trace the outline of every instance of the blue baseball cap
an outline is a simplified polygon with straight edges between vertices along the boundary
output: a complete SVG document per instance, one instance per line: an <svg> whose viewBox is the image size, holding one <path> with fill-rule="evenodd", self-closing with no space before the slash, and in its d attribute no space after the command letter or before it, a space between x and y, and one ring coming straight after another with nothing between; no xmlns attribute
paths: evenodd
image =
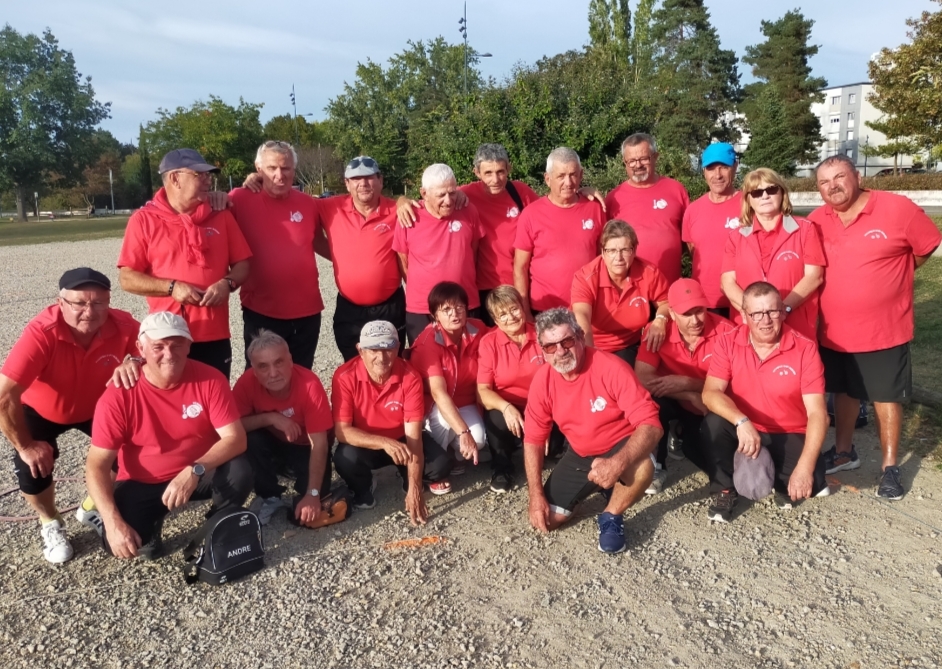
<svg viewBox="0 0 942 669"><path fill-rule="evenodd" d="M706 148L702 155L701 161L704 168L717 163L729 166L733 166L736 162L737 158L734 148L728 143L713 143Z"/></svg>

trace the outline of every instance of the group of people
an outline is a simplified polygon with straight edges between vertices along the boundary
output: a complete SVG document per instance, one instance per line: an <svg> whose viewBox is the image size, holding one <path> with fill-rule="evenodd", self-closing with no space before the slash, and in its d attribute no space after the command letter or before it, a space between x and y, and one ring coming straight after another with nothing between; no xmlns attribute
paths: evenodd
<svg viewBox="0 0 942 669"><path fill-rule="evenodd" d="M628 137L620 148L628 179L606 196L583 186L580 158L571 148L557 148L547 157L544 198L511 176L509 156L500 144L483 144L474 156L475 182L459 186L450 166L433 164L422 173L421 201L384 198L381 168L370 156L357 156L345 166L346 196L317 200L293 188L297 156L289 143L269 140L258 148L255 173L228 195L209 192L213 167L192 149L171 150L159 164L163 188L130 219L117 264L122 290L147 297L149 315L141 321L110 306L111 281L98 270L77 267L61 275L58 300L30 322L0 368L0 428L14 447L14 466L23 496L40 517L45 559L61 564L74 554L55 502L53 476L59 435L76 428L92 438L85 469L88 492L75 517L101 535L105 549L118 558L160 556L162 523L168 513L194 499L213 499L207 515L244 503L254 490L263 524L280 510L299 525L316 526L335 469L360 511L375 506L373 470L397 466L410 520L419 525L429 517L423 491L444 496L467 467L489 459L492 491L505 494L517 484L514 451L522 448L531 525L546 532L565 524L581 501L598 492L606 507L598 517L600 551L624 551L623 513L637 501L664 488L669 457L688 458L710 478L710 520L731 521L739 495L757 498L776 490L784 505L830 492L824 475L861 466L851 438L861 401L874 402L883 456L878 496L897 500L904 495L897 463L903 402L910 398L914 273L942 240L923 210L901 195L862 189L858 170L847 156L831 156L814 170L824 204L807 219L794 216L784 180L770 169L753 169L736 188L737 157L730 144L712 143L700 157L709 192L691 204L682 184L658 173L655 138L642 133ZM345 362L333 374L330 399L313 368L323 308L316 254L331 261L338 290L332 333ZM247 369L230 390L229 295L240 293ZM835 445L823 450L829 421L824 392L834 393ZM692 256L692 278L680 278L683 253ZM279 474L294 480L292 495L279 482Z"/></svg>

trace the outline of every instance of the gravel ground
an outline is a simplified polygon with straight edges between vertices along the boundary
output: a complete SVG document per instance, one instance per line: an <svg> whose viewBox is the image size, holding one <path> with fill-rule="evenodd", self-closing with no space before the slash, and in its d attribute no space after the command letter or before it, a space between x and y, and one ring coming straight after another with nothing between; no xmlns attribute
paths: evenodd
<svg viewBox="0 0 942 669"><path fill-rule="evenodd" d="M629 551L614 558L597 552L594 516L604 507L597 495L583 505L575 522L551 536L539 536L527 526L525 487L501 498L489 492L485 466L456 479L455 494L428 499L433 515L426 528L412 529L402 513L403 496L391 467L378 473L377 508L355 513L347 523L315 531L296 529L280 517L265 529L268 568L239 582L222 587L184 584L180 551L205 507L196 504L169 519L164 534L175 553L154 563L122 562L104 556L96 536L67 516L76 558L59 568L44 561L36 522L0 523L0 666L7 667L563 667L784 667L869 668L942 666L942 568L940 555L942 472L904 450L902 469L908 496L892 505L874 498L880 451L872 428L865 428L855 439L864 466L834 478L843 484L837 494L783 512L768 501L743 506L731 525L712 525L706 521L706 478L686 462L670 464L669 488L625 514ZM0 279L5 291L0 346L4 356L27 321L52 299L60 272L83 263L105 271L116 281L115 261L121 240L0 248ZM328 304L316 367L326 387L340 359L329 326L335 291L328 266L322 266L322 289ZM87 439L76 433L64 436L56 474L80 478ZM385 550L386 541L437 536L443 541L418 549ZM84 494L81 481L61 483L60 506L78 503ZM28 513L16 492L0 496L0 516ZM113 304L143 317L144 300L115 291ZM0 492L15 486L10 466L0 472ZM236 337L234 375L241 371L241 344ZM240 312L233 307L232 332L241 333Z"/></svg>

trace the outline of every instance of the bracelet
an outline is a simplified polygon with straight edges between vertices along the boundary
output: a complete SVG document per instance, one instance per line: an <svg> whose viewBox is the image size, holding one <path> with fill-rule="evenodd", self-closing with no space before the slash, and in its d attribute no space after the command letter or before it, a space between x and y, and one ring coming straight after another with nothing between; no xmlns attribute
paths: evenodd
<svg viewBox="0 0 942 669"><path fill-rule="evenodd" d="M750 422L750 419L746 416L745 416L739 420L734 424L734 428L737 428L742 425L748 422Z"/></svg>
<svg viewBox="0 0 942 669"><path fill-rule="evenodd" d="M505 413L507 408L511 408L513 405L510 403L508 403L502 411L502 414Z"/></svg>
<svg viewBox="0 0 942 669"><path fill-rule="evenodd" d="M139 365L143 365L145 361L144 358L132 356L131 354L126 354L126 355L122 362L125 363L132 361Z"/></svg>
<svg viewBox="0 0 942 669"><path fill-rule="evenodd" d="M174 279L170 280L169 287L167 293L168 296L172 296L176 281L177 280Z"/></svg>
<svg viewBox="0 0 942 669"><path fill-rule="evenodd" d="M667 320L667 316L664 314L658 314L655 316L655 320L658 319L664 319L665 321Z"/></svg>
<svg viewBox="0 0 942 669"><path fill-rule="evenodd" d="M458 435L459 437L464 435L466 434L470 434L471 431L470 428L468 428L462 432L461 431Z"/></svg>

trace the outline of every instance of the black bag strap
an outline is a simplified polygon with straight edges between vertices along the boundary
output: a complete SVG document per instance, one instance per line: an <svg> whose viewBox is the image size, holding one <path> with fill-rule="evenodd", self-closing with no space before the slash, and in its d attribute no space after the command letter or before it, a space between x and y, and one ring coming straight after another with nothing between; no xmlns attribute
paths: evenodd
<svg viewBox="0 0 942 669"><path fill-rule="evenodd" d="M508 180L506 186L506 191L510 196L517 206L519 211L522 211L524 209L524 205L519 193L511 180Z"/></svg>
<svg viewBox="0 0 942 669"><path fill-rule="evenodd" d="M194 584L198 582L199 578L198 574L199 570L198 557L195 556L188 559L187 563L182 567L186 583L189 584Z"/></svg>

